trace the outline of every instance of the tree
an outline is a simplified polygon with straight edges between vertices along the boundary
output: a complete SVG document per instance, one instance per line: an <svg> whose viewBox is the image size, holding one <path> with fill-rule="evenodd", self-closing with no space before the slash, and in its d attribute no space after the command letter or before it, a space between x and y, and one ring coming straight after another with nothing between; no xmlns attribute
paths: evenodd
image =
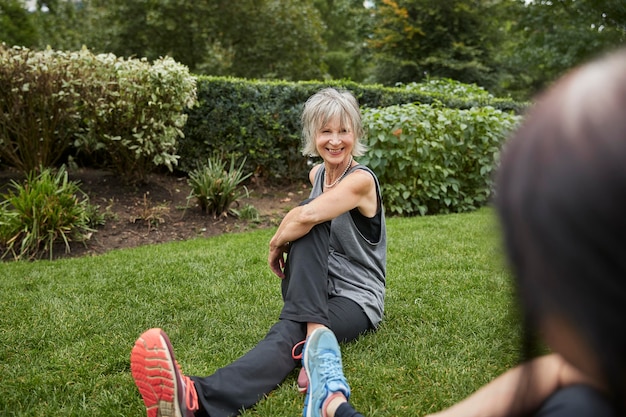
<svg viewBox="0 0 626 417"><path fill-rule="evenodd" d="M500 2L484 0L380 0L375 2L373 8L375 27L369 44L375 55L377 80L385 84L418 81L431 76L452 78L465 83L476 83L487 88L494 86L496 81L493 71L493 52L498 43L497 28L493 21L484 18L491 15L491 9L499 6Z"/></svg>
<svg viewBox="0 0 626 417"><path fill-rule="evenodd" d="M207 2L194 2L186 0L85 0L90 18L89 25L92 29L87 36L87 45L98 52L112 52L119 56L137 56L152 59L167 55L186 65L196 74L229 75L254 78L283 78L296 80L321 77L324 73L320 56L323 51L323 43L320 36L322 26L319 16L310 1L286 0L214 0Z"/></svg>
<svg viewBox="0 0 626 417"><path fill-rule="evenodd" d="M30 15L19 0L0 0L0 42L3 42L10 46L18 45L16 46L34 47L37 43L38 37L36 29Z"/></svg>
<svg viewBox="0 0 626 417"><path fill-rule="evenodd" d="M165 56L169 56L193 69L201 66L207 55L207 46L218 17L218 2L195 2L183 0L85 0L86 19L89 30L84 37L85 44L96 52L111 52L118 56L132 56L143 57L152 60Z"/></svg>
<svg viewBox="0 0 626 417"><path fill-rule="evenodd" d="M359 82L366 80L370 73L371 54L366 44L366 40L372 30L372 22L370 12L364 5L362 0L314 0L314 5L320 13L324 27L322 38L326 48L322 58L329 76L334 79L348 79Z"/></svg>
<svg viewBox="0 0 626 417"><path fill-rule="evenodd" d="M232 51L232 63L228 74L251 78L278 78L292 80L321 79L326 73L322 58L325 47L321 34L323 30L322 22L319 14L310 1L294 0L270 0L260 1L250 0L240 1L240 6L232 18L233 24L222 28L223 37L220 41ZM253 3L242 7L245 3Z"/></svg>
<svg viewBox="0 0 626 417"><path fill-rule="evenodd" d="M507 63L511 77L505 88L528 98L557 78L569 69L603 52L614 48L626 42L626 3L622 0L536 0L532 2L516 0L518 6L510 10L515 13L510 35L518 40L510 49L503 51L503 61Z"/></svg>
<svg viewBox="0 0 626 417"><path fill-rule="evenodd" d="M84 26L84 8L81 0L37 0L35 4L36 6L32 13L32 18L38 30L38 47L42 49L48 46L60 50L79 50L83 43L83 35L87 30Z"/></svg>

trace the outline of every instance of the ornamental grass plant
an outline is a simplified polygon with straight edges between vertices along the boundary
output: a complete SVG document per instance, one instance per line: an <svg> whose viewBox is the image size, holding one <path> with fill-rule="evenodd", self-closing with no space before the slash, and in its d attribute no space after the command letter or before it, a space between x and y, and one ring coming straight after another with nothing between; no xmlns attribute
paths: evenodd
<svg viewBox="0 0 626 417"><path fill-rule="evenodd" d="M1 196L0 209L0 253L2 257L11 256L16 260L38 258L47 254L52 260L54 244L59 242L64 244L66 251L70 250L69 241L83 241L89 238L95 227L104 221L103 215L99 214L97 207L90 204L89 197L81 190L78 182L68 180L68 172L62 167L55 171L46 168L39 172L31 170L24 183L11 181L9 191Z"/></svg>
<svg viewBox="0 0 626 417"><path fill-rule="evenodd" d="M188 199L196 199L202 211L215 217L230 214L237 214L232 207L237 201L247 195L247 189L241 184L252 175L252 173L244 174L245 158L238 167L235 164L235 157L231 157L230 165L227 169L226 162L216 156L208 158L206 165L197 168L189 173L188 183L191 189Z"/></svg>
<svg viewBox="0 0 626 417"><path fill-rule="evenodd" d="M149 327L165 328L175 348L176 358L186 374L206 375L238 358L259 342L277 318L282 305L279 279L268 270L266 248L274 230L264 230L112 251L104 255L55 261L13 262L0 263L0 374L0 416L111 416L144 417L146 412L130 373L129 355L136 338ZM342 347L345 373L352 387L352 402L365 416L420 416L458 401L518 361L520 329L513 306L513 288L502 258L493 210L486 208L471 213L388 219L388 276L385 318L379 330ZM243 416L301 416L303 396L297 392L295 371L284 383Z"/></svg>

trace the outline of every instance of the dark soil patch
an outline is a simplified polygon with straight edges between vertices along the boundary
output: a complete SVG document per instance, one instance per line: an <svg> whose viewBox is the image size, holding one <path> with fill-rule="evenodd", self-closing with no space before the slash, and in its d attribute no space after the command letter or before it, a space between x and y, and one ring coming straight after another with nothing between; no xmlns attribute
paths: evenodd
<svg viewBox="0 0 626 417"><path fill-rule="evenodd" d="M208 237L221 234L277 226L286 212L308 196L311 187L303 183L284 186L268 186L255 181L248 185L249 197L240 200L235 208L251 205L258 211L259 216L258 220L241 219L231 215L216 217L203 213L194 199L188 200L190 189L186 177L180 177L170 174L151 174L146 183L142 185L127 185L119 176L107 171L88 169L83 169L70 172L70 180L79 182L81 189L89 196L91 204L98 205L100 212L106 214L106 223L95 231L86 243L71 242L70 251L66 252L63 244L59 244L53 251L54 258L76 257L101 254L113 249L136 247L142 245L184 240L200 237ZM0 171L0 189L4 192L9 181L17 176L9 172Z"/></svg>

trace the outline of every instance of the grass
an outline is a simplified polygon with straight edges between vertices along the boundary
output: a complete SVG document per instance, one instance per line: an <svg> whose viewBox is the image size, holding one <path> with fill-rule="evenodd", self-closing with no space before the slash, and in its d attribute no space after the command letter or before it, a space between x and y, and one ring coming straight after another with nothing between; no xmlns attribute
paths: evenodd
<svg viewBox="0 0 626 417"><path fill-rule="evenodd" d="M278 279L271 274L266 264L267 243L272 229L114 251L102 256L66 260L0 263L0 412L3 416L145 416L143 404L130 374L129 354L136 337L148 327L163 327L173 341L178 361L186 374L206 375L242 355L261 339L278 315L282 304ZM385 320L378 331L343 347L344 369L353 389L352 402L364 415L391 416L419 416L450 405L517 362L520 331L510 310L512 294L509 276L503 266L492 209L483 209L473 213L430 217L388 219L388 283ZM304 397L297 393L294 373L277 389L244 416L300 416Z"/></svg>

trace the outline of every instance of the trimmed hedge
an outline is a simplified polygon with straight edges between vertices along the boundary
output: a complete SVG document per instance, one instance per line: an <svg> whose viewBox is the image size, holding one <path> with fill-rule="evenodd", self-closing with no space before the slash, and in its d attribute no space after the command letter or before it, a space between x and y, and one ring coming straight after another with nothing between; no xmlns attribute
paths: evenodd
<svg viewBox="0 0 626 417"><path fill-rule="evenodd" d="M487 106L468 109L455 109L423 105L408 104L378 109L365 109L363 117L366 129L369 133L369 152L359 160L374 170L380 179L386 209L390 214L405 215L418 215L470 211L486 204L493 189L492 173L497 163L501 147L509 132L515 128L521 117Z"/></svg>
<svg viewBox="0 0 626 417"><path fill-rule="evenodd" d="M197 94L199 105L188 111L188 118L178 151L181 158L179 168L187 173L204 162L208 156L218 154L226 160L233 156L247 160L245 169L270 182L303 180L308 172L307 160L301 154L300 114L304 103L312 94L327 86L351 90L357 98L361 106L367 108L378 108L408 103L435 104L439 106L457 109L467 109L489 105L504 112L521 113L527 104L510 100L494 98L487 94L476 94L477 88L472 88L469 95L466 87L454 94L450 88L432 88L433 82L426 89L417 84L392 88L375 85L362 85L347 81L272 82L220 77L210 77L202 76L197 79ZM454 82L454 86L466 86Z"/></svg>

